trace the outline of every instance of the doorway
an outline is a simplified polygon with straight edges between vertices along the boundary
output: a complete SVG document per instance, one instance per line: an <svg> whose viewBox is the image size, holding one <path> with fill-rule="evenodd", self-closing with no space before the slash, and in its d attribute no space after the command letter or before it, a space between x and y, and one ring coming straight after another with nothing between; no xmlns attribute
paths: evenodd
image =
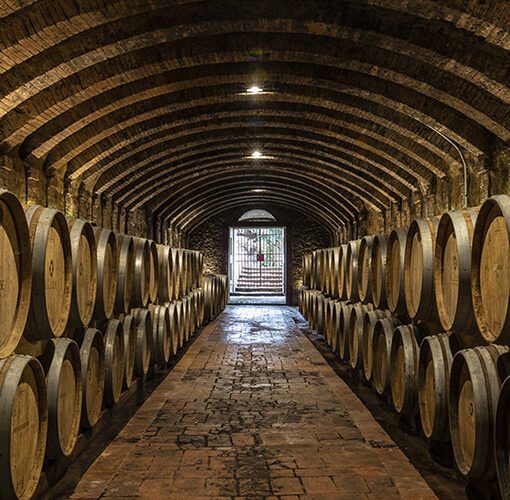
<svg viewBox="0 0 510 500"><path fill-rule="evenodd" d="M229 282L231 303L258 304L262 303L275 304L285 304L286 300L285 292L286 288L286 257L285 227L231 227L230 231L229 246Z"/></svg>

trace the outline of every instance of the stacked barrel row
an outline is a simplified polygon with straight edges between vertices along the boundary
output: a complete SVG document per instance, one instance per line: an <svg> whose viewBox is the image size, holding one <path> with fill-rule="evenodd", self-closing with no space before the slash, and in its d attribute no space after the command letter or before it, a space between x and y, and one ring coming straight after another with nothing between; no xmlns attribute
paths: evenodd
<svg viewBox="0 0 510 500"><path fill-rule="evenodd" d="M498 195L487 200L482 206L445 213L440 217L415 219L408 228L397 228L390 233L366 237L335 248L318 250L303 257L304 285L300 293L300 310L313 329L324 335L330 347L382 396L388 397L397 413L419 419L424 436L433 444L440 442L451 444L457 469L468 479L490 481L497 478L503 498L510 498L509 456L510 446L510 361L509 345L510 341L510 196Z"/></svg>
<svg viewBox="0 0 510 500"><path fill-rule="evenodd" d="M34 206L24 209L16 197L7 191L0 190L0 317L3 323L0 333L0 431L6 438L0 443L2 498L32 498L44 467L71 456L80 433L86 433L96 425L103 411L117 403L122 393L147 375L165 367L203 323L206 310L209 318L221 309L225 292L224 277L203 277L202 255L197 252L160 245L146 239L117 234L76 218L66 218L59 210ZM213 290L206 284L213 279Z"/></svg>

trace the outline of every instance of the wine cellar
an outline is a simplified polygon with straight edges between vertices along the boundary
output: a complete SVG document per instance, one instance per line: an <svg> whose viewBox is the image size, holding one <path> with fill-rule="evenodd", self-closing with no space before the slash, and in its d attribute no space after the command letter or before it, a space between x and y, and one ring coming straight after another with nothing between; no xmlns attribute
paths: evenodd
<svg viewBox="0 0 510 500"><path fill-rule="evenodd" d="M506 0L272 0L0 0L0 500L128 499L173 500L334 500L451 499L510 500L510 3Z"/></svg>

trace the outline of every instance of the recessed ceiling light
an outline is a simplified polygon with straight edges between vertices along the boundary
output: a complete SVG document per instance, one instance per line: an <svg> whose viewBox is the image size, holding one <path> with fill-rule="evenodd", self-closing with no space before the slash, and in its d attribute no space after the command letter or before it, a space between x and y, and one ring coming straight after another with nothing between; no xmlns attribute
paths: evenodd
<svg viewBox="0 0 510 500"><path fill-rule="evenodd" d="M256 150L252 152L251 157L251 158L256 159L261 159L263 156L261 152L257 150Z"/></svg>
<svg viewBox="0 0 510 500"><path fill-rule="evenodd" d="M266 189L262 189L258 188L256 189L252 189L252 192L260 193L262 192L266 192Z"/></svg>
<svg viewBox="0 0 510 500"><path fill-rule="evenodd" d="M247 93L250 94L254 95L259 94L263 92L263 89L260 87L256 85L254 85L247 89Z"/></svg>

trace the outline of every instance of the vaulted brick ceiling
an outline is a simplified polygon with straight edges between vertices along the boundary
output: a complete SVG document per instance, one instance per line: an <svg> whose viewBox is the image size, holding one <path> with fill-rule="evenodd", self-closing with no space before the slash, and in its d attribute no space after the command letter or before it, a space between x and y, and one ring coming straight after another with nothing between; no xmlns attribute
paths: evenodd
<svg viewBox="0 0 510 500"><path fill-rule="evenodd" d="M64 175L69 186L79 184L97 196L110 197L127 210L144 207L160 222L171 222L189 230L216 213L239 206L252 206L266 202L307 212L333 228L353 219L364 207L378 212L449 175L456 176L462 167L458 151L441 134L455 142L469 161L475 162L489 152L495 139L510 141L510 32L510 7L507 1L295 0L197 1L187 0L1 0L0 147L3 153L16 152L26 163L43 164L48 175ZM267 92L254 96L244 91L255 83ZM248 156L257 148L270 158L254 161Z"/></svg>

